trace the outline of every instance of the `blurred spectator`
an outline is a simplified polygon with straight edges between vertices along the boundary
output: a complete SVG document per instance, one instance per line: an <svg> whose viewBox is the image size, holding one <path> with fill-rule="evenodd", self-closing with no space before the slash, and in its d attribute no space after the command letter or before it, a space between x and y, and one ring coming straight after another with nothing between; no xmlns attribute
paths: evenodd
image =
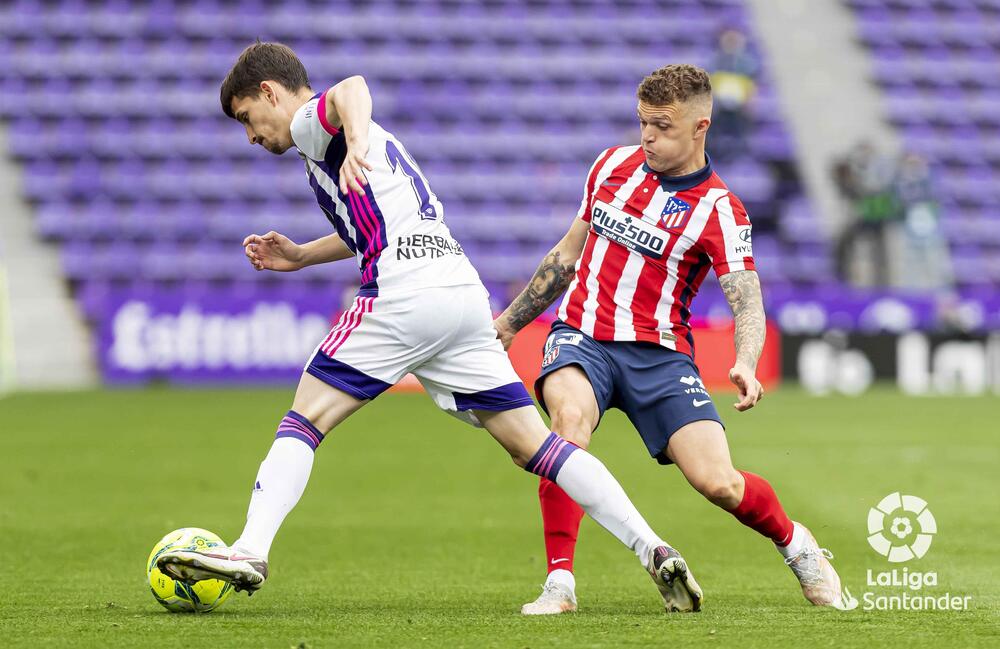
<svg viewBox="0 0 1000 649"><path fill-rule="evenodd" d="M712 134L713 138L712 154L715 158L721 160L741 157L749 151L749 139L751 123L750 103L756 87L755 81L760 67L757 58L748 50L746 37L740 30L728 29L720 33L717 49L710 66L714 100L714 110Z"/></svg>
<svg viewBox="0 0 1000 649"><path fill-rule="evenodd" d="M927 161L917 154L909 153L899 158L881 153L867 143L862 143L835 165L834 172L837 184L848 204L848 218L837 245L838 270L844 280L855 284L938 290L952 285L948 247L940 232L938 224L938 209L932 175Z"/></svg>
<svg viewBox="0 0 1000 649"><path fill-rule="evenodd" d="M892 157L879 153L870 143L861 143L834 165L835 181L848 204L848 215L837 244L837 269L843 280L849 283L867 285L886 285L890 283L890 248L887 235L887 225L899 219L901 212L895 189L896 164ZM861 246L866 246L870 253L858 253Z"/></svg>
<svg viewBox="0 0 1000 649"><path fill-rule="evenodd" d="M894 189L902 214L903 224L901 241L900 270L896 284L901 287L923 289L939 289L952 287L953 279L950 264L949 247L939 228L939 207L936 199L933 179L928 162L917 154L910 153L903 156L895 176Z"/></svg>

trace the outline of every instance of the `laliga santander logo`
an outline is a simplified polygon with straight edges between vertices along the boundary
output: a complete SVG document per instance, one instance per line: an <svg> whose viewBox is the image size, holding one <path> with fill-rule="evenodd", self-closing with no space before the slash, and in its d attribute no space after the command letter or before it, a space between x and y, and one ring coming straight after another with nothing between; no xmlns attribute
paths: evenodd
<svg viewBox="0 0 1000 649"><path fill-rule="evenodd" d="M894 492L885 497L868 513L868 540L873 549L893 563L900 563L923 557L927 552L937 531L936 522L925 501L918 497ZM862 594L863 610L891 611L968 610L973 596L954 594L950 592L929 592L925 590L939 585L937 572L911 571L906 567L882 571L867 570L866 586L877 587L882 591L868 590Z"/></svg>
<svg viewBox="0 0 1000 649"><path fill-rule="evenodd" d="M868 519L868 542L875 551L884 556L892 563L899 563L922 557L926 554L937 531L935 519L924 500L918 497L894 492L882 499L877 506L869 510Z"/></svg>

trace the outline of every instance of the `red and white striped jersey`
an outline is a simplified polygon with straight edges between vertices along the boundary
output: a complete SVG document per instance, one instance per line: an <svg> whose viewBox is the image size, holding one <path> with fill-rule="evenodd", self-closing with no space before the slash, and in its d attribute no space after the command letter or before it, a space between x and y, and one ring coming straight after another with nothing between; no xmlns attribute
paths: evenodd
<svg viewBox="0 0 1000 649"><path fill-rule="evenodd" d="M647 341L693 356L693 340L689 328L690 304L711 266L719 277L737 270L755 270L751 240L751 225L744 206L715 172L707 155L705 168L683 177L664 177L647 166L641 146L609 148L598 157L587 177L584 196L577 216L590 224L590 231L575 274L557 314L563 321L600 341Z"/></svg>

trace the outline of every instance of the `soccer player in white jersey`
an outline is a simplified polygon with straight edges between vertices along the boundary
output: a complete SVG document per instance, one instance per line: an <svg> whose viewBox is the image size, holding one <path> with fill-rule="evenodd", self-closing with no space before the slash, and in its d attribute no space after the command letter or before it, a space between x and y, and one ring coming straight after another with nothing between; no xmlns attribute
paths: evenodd
<svg viewBox="0 0 1000 649"><path fill-rule="evenodd" d="M158 567L175 578L187 581L218 577L252 593L267 579L268 553L279 526L302 495L312 468L315 450L330 430L411 371L440 407L486 429L509 452L517 466L556 482L594 519L635 552L658 586L667 611L697 611L703 595L682 557L654 533L601 462L548 430L496 337L485 287L443 221L443 207L401 142L371 119L372 101L363 78L352 77L321 93L312 91L303 64L287 46L260 42L245 49L221 86L222 110L244 125L248 139L279 155L294 146L303 160L317 200L337 232L300 246L276 232L249 236L244 242L246 256L257 270L293 271L308 265L355 258L363 281L354 305L318 345L302 374L290 411L281 419L273 445L257 472L244 530L231 547L169 551L158 558Z"/></svg>
<svg viewBox="0 0 1000 649"><path fill-rule="evenodd" d="M516 333L566 292L545 347L536 393L551 416L553 430L584 449L607 408L622 409L640 434L651 456L662 464L676 464L694 489L772 542L800 582L805 599L816 605L848 609L858 604L842 587L827 550L820 548L808 529L788 518L771 486L762 476L734 469L721 420L698 374L689 322L691 301L710 269L714 269L734 313L736 361L729 375L739 391L738 411L753 408L764 392L754 373L766 335L761 290L752 255L751 225L744 206L713 170L704 148L713 105L708 73L691 65L669 65L648 76L638 88L638 116L641 129L641 145L613 147L602 152L588 174L582 204L570 230L543 261L529 285L495 322L500 337L507 347ZM542 477L539 490L549 574L539 599L522 607L525 614L556 614L576 609L573 559L582 512L557 485Z"/></svg>

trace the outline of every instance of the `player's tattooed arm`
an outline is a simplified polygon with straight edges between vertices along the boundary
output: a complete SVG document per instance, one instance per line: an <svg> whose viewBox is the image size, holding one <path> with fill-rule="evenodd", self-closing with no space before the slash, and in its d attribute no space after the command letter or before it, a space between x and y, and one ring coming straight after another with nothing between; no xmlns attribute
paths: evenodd
<svg viewBox="0 0 1000 649"><path fill-rule="evenodd" d="M510 328L518 331L539 316L564 292L571 282L575 272L575 260L569 263L565 263L560 250L552 250L541 262L527 286L505 311L506 322Z"/></svg>
<svg viewBox="0 0 1000 649"><path fill-rule="evenodd" d="M574 277L576 263L582 252L590 225L578 219L563 238L543 259L526 287L509 306L496 320L494 325L505 348L509 347L516 333L539 316L564 293Z"/></svg>
<svg viewBox="0 0 1000 649"><path fill-rule="evenodd" d="M736 363L730 371L730 379L739 390L739 400L735 405L736 409L742 411L753 407L763 395L763 388L755 376L757 364L763 349L766 332L766 322L760 283L756 271L746 270L728 273L720 278L720 284L732 310L735 322Z"/></svg>
<svg viewBox="0 0 1000 649"><path fill-rule="evenodd" d="M743 363L751 369L755 369L762 350L765 338L766 324L760 282L755 270L729 272L720 278L720 284L732 310L735 322L735 344L738 363Z"/></svg>

